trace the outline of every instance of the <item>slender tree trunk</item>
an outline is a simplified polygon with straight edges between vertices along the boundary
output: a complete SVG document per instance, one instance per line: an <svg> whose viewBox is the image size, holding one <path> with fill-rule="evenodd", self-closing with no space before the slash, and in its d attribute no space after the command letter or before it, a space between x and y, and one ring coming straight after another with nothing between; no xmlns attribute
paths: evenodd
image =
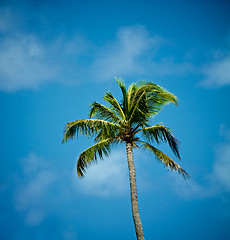
<svg viewBox="0 0 230 240"><path fill-rule="evenodd" d="M138 240L144 240L144 236L141 222L140 218L138 205L137 194L136 180L134 163L133 158L132 146L130 143L126 143L127 158L129 170L130 188L131 197L132 213L133 218L135 226L136 234Z"/></svg>

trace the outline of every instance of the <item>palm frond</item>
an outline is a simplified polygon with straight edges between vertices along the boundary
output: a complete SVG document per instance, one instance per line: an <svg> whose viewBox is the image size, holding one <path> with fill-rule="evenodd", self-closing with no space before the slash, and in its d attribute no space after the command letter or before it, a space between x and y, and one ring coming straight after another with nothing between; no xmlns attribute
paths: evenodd
<svg viewBox="0 0 230 240"><path fill-rule="evenodd" d="M102 128L98 129L97 133L95 137L94 141L100 141L104 140L108 138L115 138L120 139L120 133L122 132L120 127L119 127L115 129L109 125L106 125Z"/></svg>
<svg viewBox="0 0 230 240"><path fill-rule="evenodd" d="M177 97L165 89L161 87L160 86L150 82L148 82L144 88L148 88L146 90L146 99L150 110L153 115L157 114L161 109L163 106L171 102L173 102L176 106L178 102L178 101Z"/></svg>
<svg viewBox="0 0 230 240"><path fill-rule="evenodd" d="M138 89L138 87L136 83L133 83L129 86L128 91L128 109L129 107L128 111L130 112L131 106L134 104L132 104L134 96L135 96L136 92Z"/></svg>
<svg viewBox="0 0 230 240"><path fill-rule="evenodd" d="M185 179L190 177L189 176L187 172L183 169L175 162L169 157L158 149L146 142L140 141L138 142L143 143L142 147L149 150L155 155L156 159L163 163L167 169L171 169L172 171L176 171L175 170L185 178Z"/></svg>
<svg viewBox="0 0 230 240"><path fill-rule="evenodd" d="M95 135L101 131L102 129L109 134L112 134L113 132L113 136L115 135L118 130L119 130L120 126L114 123L109 122L104 120L94 119L86 119L82 120L78 120L67 123L64 130L64 135L62 143L66 142L67 140L72 139L77 135L78 138L78 134L81 133L82 135L90 137Z"/></svg>
<svg viewBox="0 0 230 240"><path fill-rule="evenodd" d="M115 76L116 81L118 84L122 92L123 97L122 100L122 106L124 114L127 116L128 110L128 97L126 88L124 83L121 79L117 79Z"/></svg>
<svg viewBox="0 0 230 240"><path fill-rule="evenodd" d="M170 102L177 104L178 100L176 96L156 84L142 80L137 84L133 84L129 87L128 94L129 117L130 118L131 114L133 119L133 113L137 113L134 115L138 116L137 112L142 112L142 122L145 118L146 123L148 121L150 117L158 113L164 105ZM143 95L145 96L141 98L143 100L139 101L142 94ZM132 110L136 109L139 111L134 111ZM137 106L137 104L138 100L139 102Z"/></svg>
<svg viewBox="0 0 230 240"><path fill-rule="evenodd" d="M91 118L93 117L104 120L113 122L114 123L118 123L122 121L117 115L115 112L114 112L109 108L103 105L96 102L93 102L90 107L89 117Z"/></svg>
<svg viewBox="0 0 230 240"><path fill-rule="evenodd" d="M147 123L150 116L149 108L148 108L146 100L146 92L144 91L139 91L139 85L135 83L134 83L130 85L128 91L128 114L127 112L128 121L133 125L145 125L146 121Z"/></svg>
<svg viewBox="0 0 230 240"><path fill-rule="evenodd" d="M78 159L77 164L77 173L79 177L83 177L87 167L93 163L96 163L98 159L103 159L103 156L109 156L110 152L111 145L119 143L119 141L115 139L111 138L109 138L95 144L87 149L81 153Z"/></svg>
<svg viewBox="0 0 230 240"><path fill-rule="evenodd" d="M104 100L110 104L110 109L116 113L122 120L126 120L126 117L123 110L121 105L118 103L117 99L113 96L111 92L106 92L104 98Z"/></svg>
<svg viewBox="0 0 230 240"><path fill-rule="evenodd" d="M128 121L132 124L133 123L138 123L138 124L146 122L149 117L150 117L150 113L148 108L146 100L145 91L140 95L136 96L133 100L133 102L130 108L129 117Z"/></svg>
<svg viewBox="0 0 230 240"><path fill-rule="evenodd" d="M162 104L163 104L166 102L173 102L176 106L178 102L178 101L177 97L162 87L158 85L153 83L154 82L150 82L144 81L142 80L139 84L139 91L145 91L148 96L146 96L150 99L154 100L155 98L156 102L158 102Z"/></svg>
<svg viewBox="0 0 230 240"><path fill-rule="evenodd" d="M145 138L150 142L154 142L155 140L158 144L163 141L168 143L175 156L179 158L180 160L179 149L179 142L172 134L170 129L161 124L156 124L156 125L149 127L143 128L136 132L142 132L144 138Z"/></svg>

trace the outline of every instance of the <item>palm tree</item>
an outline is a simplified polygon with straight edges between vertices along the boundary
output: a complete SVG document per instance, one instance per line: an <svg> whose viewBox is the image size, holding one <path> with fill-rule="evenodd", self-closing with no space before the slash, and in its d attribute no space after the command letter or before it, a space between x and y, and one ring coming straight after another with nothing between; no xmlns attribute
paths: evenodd
<svg viewBox="0 0 230 240"><path fill-rule="evenodd" d="M164 164L167 169L176 170L186 178L190 176L181 167L168 156L155 147L153 144L163 142L167 142L175 156L180 159L179 150L179 141L172 135L172 131L161 123L151 126L149 123L151 118L155 116L163 106L172 101L177 106L177 97L172 94L161 87L151 82L142 81L138 83L131 84L127 90L122 80L116 80L122 92L122 99L120 103L110 92L106 92L103 99L108 103L108 107L97 102L93 102L90 107L89 119L78 120L67 123L65 127L63 142L67 141L80 133L88 137L94 137L96 143L81 153L77 162L77 173L79 178L83 177L87 167L93 163L97 162L98 158L103 159L103 156L109 156L112 147L120 143L125 143L126 149L129 172L132 212L136 232L137 240L143 240L144 236L141 222L139 214L137 194L135 170L133 158L133 148L143 148L148 150L155 155L155 158Z"/></svg>

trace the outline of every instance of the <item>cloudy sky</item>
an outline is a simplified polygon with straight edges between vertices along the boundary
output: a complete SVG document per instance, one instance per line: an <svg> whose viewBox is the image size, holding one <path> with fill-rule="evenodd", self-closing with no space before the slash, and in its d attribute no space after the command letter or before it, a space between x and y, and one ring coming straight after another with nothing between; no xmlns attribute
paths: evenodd
<svg viewBox="0 0 230 240"><path fill-rule="evenodd" d="M114 78L121 77L127 86L141 79L151 80L169 90L179 98L179 106L167 105L151 123L162 122L174 131L174 135L180 140L182 160L179 164L192 176L187 182L175 172L169 172L150 155L146 152L134 151L137 179L140 213L146 239L183 239L187 240L220 239L226 240L230 238L230 114L229 110L230 88L230 2L226 0L206 1L150 1L146 0L120 1L101 1L9 0L1 0L0 5L0 124L1 138L0 157L1 161L0 176L0 239L7 240L44 239L76 240L109 239L136 239L132 219L129 192L128 172L124 145L114 149L110 157L89 168L84 179L78 179L76 175L76 161L79 154L93 142L89 139L80 138L61 145L65 123L73 120L88 118L89 104L93 101L103 102L103 96L106 91L111 91L118 99L121 95ZM173 158L168 146L163 144L158 147Z"/></svg>

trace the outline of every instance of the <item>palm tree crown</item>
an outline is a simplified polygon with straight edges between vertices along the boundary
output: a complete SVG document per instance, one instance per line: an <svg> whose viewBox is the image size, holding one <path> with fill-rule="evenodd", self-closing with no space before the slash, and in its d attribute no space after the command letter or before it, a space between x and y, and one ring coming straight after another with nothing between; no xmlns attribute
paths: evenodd
<svg viewBox="0 0 230 240"><path fill-rule="evenodd" d="M111 148L112 146L122 142L131 144L132 147L144 148L147 149L155 155L156 159L163 163L167 169L176 170L186 178L189 176L181 167L168 156L154 146L154 144L158 144L161 142L168 142L169 146L176 157L180 159L179 150L179 141L172 135L172 131L161 123L151 126L150 124L150 119L156 115L163 106L171 102L173 102L177 106L178 98L158 85L151 82L143 81L131 84L127 90L122 80L116 80L122 92L122 99L120 103L110 92L105 92L104 99L108 106L103 105L97 102L93 102L90 107L89 119L78 120L67 123L65 127L63 142L73 138L74 136L78 137L79 133L89 137L94 137L95 142L96 143L81 153L77 162L77 173L79 177L83 177L88 166L100 159L110 154Z"/></svg>

